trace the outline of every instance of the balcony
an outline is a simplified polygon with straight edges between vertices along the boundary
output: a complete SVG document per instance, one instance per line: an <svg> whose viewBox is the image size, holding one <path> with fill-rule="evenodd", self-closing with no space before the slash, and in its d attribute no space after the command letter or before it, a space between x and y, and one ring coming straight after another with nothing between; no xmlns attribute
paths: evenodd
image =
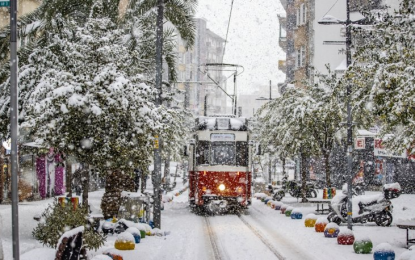
<svg viewBox="0 0 415 260"><path fill-rule="evenodd" d="M285 37L279 37L279 45L286 53L287 49L287 38Z"/></svg>
<svg viewBox="0 0 415 260"><path fill-rule="evenodd" d="M278 60L278 69L283 72L286 73L286 68L287 70L286 64L286 60Z"/></svg>

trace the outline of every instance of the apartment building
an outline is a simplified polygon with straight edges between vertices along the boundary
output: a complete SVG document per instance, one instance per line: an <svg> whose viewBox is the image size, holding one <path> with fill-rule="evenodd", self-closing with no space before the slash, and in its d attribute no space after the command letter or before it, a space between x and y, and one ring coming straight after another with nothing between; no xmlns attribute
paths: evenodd
<svg viewBox="0 0 415 260"><path fill-rule="evenodd" d="M207 28L207 21L198 17L196 20L197 27L195 44L192 49L186 50L184 41L179 41L178 52L178 79L177 88L185 92L184 102L184 106L190 110L195 115L202 115L223 114L231 112L229 107L227 111L227 96L220 88L227 90L225 79L220 67L212 66L208 64L222 63L223 51L225 40Z"/></svg>
<svg viewBox="0 0 415 260"><path fill-rule="evenodd" d="M346 66L345 37L345 29L344 25L323 25L318 23L324 16L329 15L337 18L340 20L346 20L346 8L347 0L280 0L287 14L279 17L280 25L280 36L279 45L286 53L286 60L280 62L280 69L286 73L286 81L278 87L282 94L287 84L294 84L299 87L304 87L303 81L314 81L314 71L323 73L327 72L326 65L329 65L331 70L341 73L345 72ZM392 0L349 0L350 4L350 17L353 22L364 17L358 12L362 7L369 9L383 9L387 8L390 11L396 10L399 6L400 1Z"/></svg>

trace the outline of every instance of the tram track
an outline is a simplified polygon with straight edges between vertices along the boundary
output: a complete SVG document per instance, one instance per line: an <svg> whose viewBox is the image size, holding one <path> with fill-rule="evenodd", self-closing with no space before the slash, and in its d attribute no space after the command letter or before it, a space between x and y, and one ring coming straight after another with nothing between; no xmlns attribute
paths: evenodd
<svg viewBox="0 0 415 260"><path fill-rule="evenodd" d="M224 260L227 258L224 258L221 254L219 249L218 242L215 232L213 230L209 220L209 217L206 216L204 217L207 230L209 237L210 242L212 247L214 259L217 260Z"/></svg>
<svg viewBox="0 0 415 260"><path fill-rule="evenodd" d="M220 243L217 235L215 231L216 226L211 224L210 217L206 216L204 218L208 235L209 235L209 238L213 253L214 260L225 260L230 259L225 249L221 248ZM268 240L256 229L247 221L239 214L234 215L228 215L233 217L237 216L244 228L250 230L249 234L254 234L256 238L262 242L257 242L263 244L264 248L269 249L269 256L274 255L277 259L282 260L286 259L277 249L273 247L272 243ZM218 216L218 218L220 217L222 216Z"/></svg>
<svg viewBox="0 0 415 260"><path fill-rule="evenodd" d="M247 222L241 215L242 214L237 214L238 218L254 233L256 237L258 237L265 246L280 260L284 260L286 259L278 250L274 248L270 242L263 236L262 236L260 232Z"/></svg>

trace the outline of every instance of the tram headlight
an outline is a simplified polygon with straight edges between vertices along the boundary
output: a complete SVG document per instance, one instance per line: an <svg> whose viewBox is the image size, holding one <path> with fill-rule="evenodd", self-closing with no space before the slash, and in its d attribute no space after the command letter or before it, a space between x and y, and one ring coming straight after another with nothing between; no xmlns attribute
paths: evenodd
<svg viewBox="0 0 415 260"><path fill-rule="evenodd" d="M220 184L218 187L218 188L220 191L224 191L226 187L225 186L224 184Z"/></svg>

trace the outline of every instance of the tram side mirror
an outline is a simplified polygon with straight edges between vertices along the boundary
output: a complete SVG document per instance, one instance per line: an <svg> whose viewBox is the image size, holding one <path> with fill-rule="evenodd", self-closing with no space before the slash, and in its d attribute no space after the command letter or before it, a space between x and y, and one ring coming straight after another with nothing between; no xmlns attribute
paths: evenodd
<svg viewBox="0 0 415 260"><path fill-rule="evenodd" d="M262 155L261 146L259 143L256 148L256 155Z"/></svg>

